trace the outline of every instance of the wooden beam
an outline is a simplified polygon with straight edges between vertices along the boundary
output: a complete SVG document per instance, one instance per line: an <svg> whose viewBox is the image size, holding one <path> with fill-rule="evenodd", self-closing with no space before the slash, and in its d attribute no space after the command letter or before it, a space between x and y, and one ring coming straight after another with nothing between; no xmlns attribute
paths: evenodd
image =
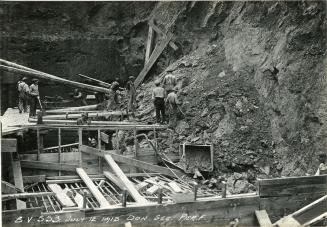
<svg viewBox="0 0 327 227"><path fill-rule="evenodd" d="M97 79L95 79L91 77L81 74L76 74L79 76L86 79L94 82L101 86L105 87L106 88L110 88L111 86L111 84L105 82Z"/></svg>
<svg viewBox="0 0 327 227"><path fill-rule="evenodd" d="M22 160L21 163L22 168L35 169L55 170L66 171L71 171L73 172L78 167L77 165L65 164L53 163L49 162L33 161Z"/></svg>
<svg viewBox="0 0 327 227"><path fill-rule="evenodd" d="M148 36L146 47L145 59L145 63L146 65L149 60L150 56L152 52L153 47L154 35L153 28L150 26L149 25Z"/></svg>
<svg viewBox="0 0 327 227"><path fill-rule="evenodd" d="M272 227L272 224L268 215L266 211L267 210L257 210L256 209L255 214L259 223L260 227Z"/></svg>
<svg viewBox="0 0 327 227"><path fill-rule="evenodd" d="M38 192L36 193L20 193L10 194L2 195L2 201L4 201L14 199L22 199L34 197L51 196L56 194L52 192Z"/></svg>
<svg viewBox="0 0 327 227"><path fill-rule="evenodd" d="M105 155L104 157L107 162L110 166L114 172L118 177L124 185L130 194L135 200L137 203L146 204L149 202L142 196L139 193L134 186L132 182L129 181L129 180L120 168L112 157L111 155Z"/></svg>
<svg viewBox="0 0 327 227"><path fill-rule="evenodd" d="M15 187L17 186L13 185L12 184L5 181L1 181L1 190L2 194L10 194L20 192L21 190L17 188Z"/></svg>
<svg viewBox="0 0 327 227"><path fill-rule="evenodd" d="M49 115L43 116L44 121L45 120L75 120L81 117L82 112L77 112L79 113L68 113L56 114L50 113L53 115ZM117 116L121 116L122 111L119 111L115 112L94 112L88 113L88 117L92 118L95 117L102 117ZM60 111L59 113L61 113Z"/></svg>
<svg viewBox="0 0 327 227"><path fill-rule="evenodd" d="M16 152L17 150L17 139L11 138L1 138L1 152Z"/></svg>
<svg viewBox="0 0 327 227"><path fill-rule="evenodd" d="M45 182L46 180L45 181L46 176L44 175L34 175L32 176L23 176L23 180L24 184L27 184L39 182Z"/></svg>
<svg viewBox="0 0 327 227"><path fill-rule="evenodd" d="M178 170L172 169L171 170L167 168L156 165L149 164L149 163L138 160L120 155L114 153L109 151L105 151L101 150L101 152L94 148L86 146L82 145L84 146L80 146L80 151L86 153L95 155L103 157L107 154L111 155L114 160L118 162L125 163L132 166L137 167L141 169L150 170L150 171L159 173L174 177L178 176L179 177L185 175L184 173Z"/></svg>
<svg viewBox="0 0 327 227"><path fill-rule="evenodd" d="M110 208L111 206L104 196L101 193L98 189L94 184L93 182L89 177L85 171L81 168L76 168L76 171L81 178L84 182L90 191L99 203L101 208Z"/></svg>
<svg viewBox="0 0 327 227"><path fill-rule="evenodd" d="M163 40L159 41L156 45L147 63L139 74L135 81L134 82L135 87L137 88L143 81L147 74L150 70L161 54L167 45L170 41L173 35L172 33L168 33L166 37L163 38Z"/></svg>
<svg viewBox="0 0 327 227"><path fill-rule="evenodd" d="M55 193L56 197L62 206L67 207L72 207L76 206L74 202L70 199L63 189L57 184L48 184L48 188L49 187L51 191Z"/></svg>
<svg viewBox="0 0 327 227"><path fill-rule="evenodd" d="M35 78L48 80L75 87L80 87L78 88L105 93L109 93L109 89L101 87L89 85L65 79L46 73L36 70L11 62L1 59L0 58L0 63L4 64L5 65L0 65L0 69L1 69L8 72L18 73L23 75L35 77Z"/></svg>
<svg viewBox="0 0 327 227"><path fill-rule="evenodd" d="M12 153L10 153L11 158L12 168L14 180L15 187L16 187L22 191L23 193L24 191L23 179L22 176L21 163L22 162L13 160ZM16 201L18 211L20 209L26 209L26 203L18 199Z"/></svg>
<svg viewBox="0 0 327 227"><path fill-rule="evenodd" d="M105 178L106 176L107 178L121 189L123 190L124 189L124 185L120 179L118 177L111 173L107 171L104 171Z"/></svg>

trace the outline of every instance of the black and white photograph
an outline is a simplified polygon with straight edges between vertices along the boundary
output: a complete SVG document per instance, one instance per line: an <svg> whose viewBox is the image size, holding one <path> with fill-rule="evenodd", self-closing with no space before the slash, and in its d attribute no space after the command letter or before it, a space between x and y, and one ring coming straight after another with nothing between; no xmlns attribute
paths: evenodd
<svg viewBox="0 0 327 227"><path fill-rule="evenodd" d="M168 1L0 1L0 66L1 204L0 227L202 227L296 227L327 226L327 4L326 0L188 1Z"/></svg>

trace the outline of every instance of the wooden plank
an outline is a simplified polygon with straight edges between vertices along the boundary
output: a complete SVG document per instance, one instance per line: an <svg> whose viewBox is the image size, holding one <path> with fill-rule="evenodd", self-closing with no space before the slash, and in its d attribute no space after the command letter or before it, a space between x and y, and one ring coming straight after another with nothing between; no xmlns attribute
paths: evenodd
<svg viewBox="0 0 327 227"><path fill-rule="evenodd" d="M147 63L139 74L134 82L135 88L137 88L143 81L147 74L150 70L167 45L170 41L173 35L171 34L173 33L168 33L166 37L158 43L156 44L155 48L152 53Z"/></svg>
<svg viewBox="0 0 327 227"><path fill-rule="evenodd" d="M2 194L10 194L20 192L20 189L16 188L15 185L12 184L5 181L1 181L1 190Z"/></svg>
<svg viewBox="0 0 327 227"><path fill-rule="evenodd" d="M270 219L274 222L278 220L281 217L288 215L305 206L309 204L322 196L327 195L324 193L306 193L308 194L303 194L290 196L278 197L272 197L260 198L260 210L266 210L269 215Z"/></svg>
<svg viewBox="0 0 327 227"><path fill-rule="evenodd" d="M12 156L11 154L13 153L10 153L11 157L12 168L14 180L15 187L16 187L22 191L23 193L24 191L23 179L22 177L21 162L19 161L14 161ZM26 209L26 203L18 199L16 201L17 209Z"/></svg>
<svg viewBox="0 0 327 227"><path fill-rule="evenodd" d="M1 197L3 202L4 201L12 199L22 199L34 197L51 196L56 194L52 192L38 192L36 193L20 193L10 194L2 195Z"/></svg>
<svg viewBox="0 0 327 227"><path fill-rule="evenodd" d="M256 209L255 214L259 223L260 227L272 227L272 224L268 215L266 211L267 210L257 210Z"/></svg>
<svg viewBox="0 0 327 227"><path fill-rule="evenodd" d="M297 211L292 214L292 217L301 224L303 224L309 221L318 217L326 212L327 212L327 195L311 203Z"/></svg>
<svg viewBox="0 0 327 227"><path fill-rule="evenodd" d="M138 204L139 203L145 204L149 202L142 196L139 193L134 186L132 182L129 181L129 180L123 172L119 167L111 155L105 155L104 157L107 162L110 166L114 172L118 177L124 185L130 194L135 200Z"/></svg>
<svg viewBox="0 0 327 227"><path fill-rule="evenodd" d="M39 182L45 182L46 180L45 181L46 176L44 175L35 175L33 176L23 176L23 180L24 184L27 184Z"/></svg>
<svg viewBox="0 0 327 227"><path fill-rule="evenodd" d="M57 184L48 184L48 188L49 187L51 191L55 193L56 197L62 206L67 207L74 207L75 205L75 204L67 195L61 187Z"/></svg>
<svg viewBox="0 0 327 227"><path fill-rule="evenodd" d="M105 134L107 133L102 132L100 133L101 141L103 141L103 142L108 144L110 139L109 135Z"/></svg>
<svg viewBox="0 0 327 227"><path fill-rule="evenodd" d="M16 152L17 150L17 139L11 138L1 138L1 152Z"/></svg>
<svg viewBox="0 0 327 227"><path fill-rule="evenodd" d="M145 59L145 63L146 65L149 60L150 56L152 52L154 38L154 34L153 29L151 26L149 26L148 35L146 47Z"/></svg>
<svg viewBox="0 0 327 227"><path fill-rule="evenodd" d="M314 176L302 177L294 178L296 177L286 178L272 179L258 180L259 192L260 197L277 197L295 195L309 193L307 192L314 193L327 193L327 175L321 175L319 176Z"/></svg>
<svg viewBox="0 0 327 227"><path fill-rule="evenodd" d="M124 189L124 185L120 179L118 177L111 173L107 171L104 171L104 175L113 183L121 189L123 190Z"/></svg>
<svg viewBox="0 0 327 227"><path fill-rule="evenodd" d="M141 169L149 170L155 172L156 172L170 176L174 177L178 176L179 177L186 175L182 172L177 170L170 170L167 168L155 165L150 164L142 161L120 155L118 155L114 153L109 151L105 151L101 150L101 152L94 148L82 145L81 147L80 145L80 151L82 152L91 154L103 157L107 154L111 155L112 157L115 161L124 163L137 167Z"/></svg>
<svg viewBox="0 0 327 227"><path fill-rule="evenodd" d="M66 171L74 171L78 166L79 165L63 164L56 163L37 161L30 161L22 160L21 163L22 168L35 169L55 170Z"/></svg>
<svg viewBox="0 0 327 227"><path fill-rule="evenodd" d="M63 163L71 164L75 164L78 162L79 152L66 152L61 154L62 162ZM48 162L57 163L58 161L58 154L57 152L55 153L41 153L40 156L40 161L43 162ZM37 157L37 155L35 154L20 154L19 156L21 160L32 161L36 161Z"/></svg>
<svg viewBox="0 0 327 227"><path fill-rule="evenodd" d="M106 199L101 193L98 189L94 184L93 182L82 168L76 168L76 171L81 178L87 186L90 191L99 203L101 208L110 208L111 206Z"/></svg>
<svg viewBox="0 0 327 227"><path fill-rule="evenodd" d="M49 113L53 115L47 115L42 118L45 120L75 120L81 117L82 111L78 113L71 113L57 114ZM88 113L88 117L92 118L97 117L103 117L116 116L120 116L124 113L120 111L116 111L118 112L94 112Z"/></svg>

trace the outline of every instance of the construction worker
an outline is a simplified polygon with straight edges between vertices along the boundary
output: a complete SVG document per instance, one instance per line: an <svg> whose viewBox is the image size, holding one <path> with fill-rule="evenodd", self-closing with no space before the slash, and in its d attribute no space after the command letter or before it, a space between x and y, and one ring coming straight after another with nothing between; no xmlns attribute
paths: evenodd
<svg viewBox="0 0 327 227"><path fill-rule="evenodd" d="M86 106L87 104L86 99L86 95L82 93L79 89L75 89L74 91L73 98L75 102L78 106Z"/></svg>
<svg viewBox="0 0 327 227"><path fill-rule="evenodd" d="M32 83L30 86L30 92L29 90L30 98L30 111L29 116L31 117L35 117L36 115L36 113L37 103L40 102L39 92L38 83L39 82L38 79L34 79L33 78Z"/></svg>
<svg viewBox="0 0 327 227"><path fill-rule="evenodd" d="M321 153L318 155L319 159L319 163L320 163L316 173L315 175L320 175L327 174L327 154L325 153Z"/></svg>
<svg viewBox="0 0 327 227"><path fill-rule="evenodd" d="M179 111L178 106L180 103L178 99L177 94L178 88L176 87L174 87L171 93L169 93L166 99L165 103L168 108L169 112L169 127L171 128L175 128L177 125L177 118Z"/></svg>
<svg viewBox="0 0 327 227"><path fill-rule="evenodd" d="M136 89L134 85L134 77L132 76L130 76L128 81L127 84L128 100L128 109L127 107L128 112L131 112L133 118L134 116L135 118L135 111L136 95Z"/></svg>
<svg viewBox="0 0 327 227"><path fill-rule="evenodd" d="M163 80L163 84L165 89L167 93L171 92L175 86L176 86L177 82L175 75L171 74L172 70L167 70L168 74L166 74Z"/></svg>
<svg viewBox="0 0 327 227"><path fill-rule="evenodd" d="M156 112L156 122L164 124L165 122L165 101L166 93L165 89L160 86L160 81L158 80L154 82L156 87L153 89L152 96L152 100L153 100Z"/></svg>
<svg viewBox="0 0 327 227"><path fill-rule="evenodd" d="M77 119L77 125L90 125L91 123L91 121L88 117L88 113L82 113L80 118Z"/></svg>
<svg viewBox="0 0 327 227"><path fill-rule="evenodd" d="M114 82L111 85L111 89L114 96L114 100L116 104L119 104L118 90L123 90L123 88L121 88L119 82L118 83L119 79L120 78L116 77Z"/></svg>
<svg viewBox="0 0 327 227"><path fill-rule="evenodd" d="M29 91L29 87L26 83L27 79L28 78L24 77L18 82L18 90L19 104L18 102L19 113L26 112L24 113L28 112L28 107Z"/></svg>

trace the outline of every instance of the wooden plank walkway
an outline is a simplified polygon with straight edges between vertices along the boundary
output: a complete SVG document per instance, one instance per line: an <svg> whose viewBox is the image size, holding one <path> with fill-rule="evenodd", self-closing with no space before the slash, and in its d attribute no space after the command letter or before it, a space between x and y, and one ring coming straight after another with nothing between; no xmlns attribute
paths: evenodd
<svg viewBox="0 0 327 227"><path fill-rule="evenodd" d="M18 109L8 108L4 114L3 116L0 116L0 120L2 124L2 135L6 135L14 133L19 131L23 129L20 127L12 127L10 126L19 125L35 125L35 123L32 123L28 122L29 114L30 113L22 113L20 114Z"/></svg>

